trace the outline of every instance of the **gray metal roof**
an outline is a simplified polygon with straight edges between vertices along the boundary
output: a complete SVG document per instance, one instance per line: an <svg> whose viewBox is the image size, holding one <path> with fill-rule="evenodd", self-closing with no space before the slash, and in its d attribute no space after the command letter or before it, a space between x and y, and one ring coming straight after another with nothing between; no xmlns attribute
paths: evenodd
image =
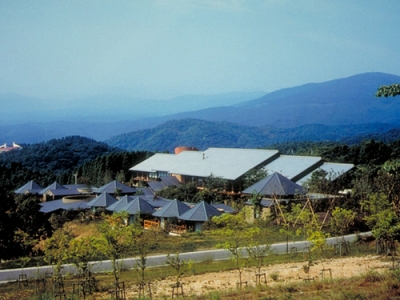
<svg viewBox="0 0 400 300"><path fill-rule="evenodd" d="M235 180L251 169L280 154L277 150L251 149L227 148L210 148L204 151L184 151L178 154L156 154L143 162L131 168L130 171L147 172L163 171L172 174L176 174L201 177L206 177L212 175L220 177L229 180Z"/></svg>
<svg viewBox="0 0 400 300"><path fill-rule="evenodd" d="M323 163L321 157L305 156L280 155L280 157L268 164L263 168L267 170L268 174L273 174L271 173L277 172L281 174L291 180L299 180L295 177L302 177L306 175L310 172L314 170Z"/></svg>
<svg viewBox="0 0 400 300"><path fill-rule="evenodd" d="M110 182L95 190L94 191L94 192L99 194L105 192L109 193L110 194L115 194L116 189L120 189L122 194L132 194L136 192L136 189L128 186L119 182L115 180L111 182Z"/></svg>
<svg viewBox="0 0 400 300"><path fill-rule="evenodd" d="M165 186L173 186L177 187L181 186L181 184L178 179L174 176L163 176L161 177L160 178L161 182L163 182Z"/></svg>
<svg viewBox="0 0 400 300"><path fill-rule="evenodd" d="M147 202L143 197L137 196L139 197L134 197L133 200L119 210L117 211L127 211L130 215L141 214L152 214L154 211L154 207Z"/></svg>
<svg viewBox="0 0 400 300"><path fill-rule="evenodd" d="M306 192L301 186L291 181L287 178L279 173L275 172L242 191L243 194L251 194L254 192L264 195L273 196L275 195L280 196L289 196L299 194L305 194Z"/></svg>
<svg viewBox="0 0 400 300"><path fill-rule="evenodd" d="M49 195L58 196L69 196L82 194L76 189L48 189L45 194Z"/></svg>
<svg viewBox="0 0 400 300"><path fill-rule="evenodd" d="M190 209L186 212L182 214L179 218L180 219L188 221L200 222L204 222L212 218L212 217L221 215L221 212L217 210L218 209L214 207L204 201L203 201L199 203L194 207Z"/></svg>
<svg viewBox="0 0 400 300"><path fill-rule="evenodd" d="M146 187L139 187L137 188L136 189L136 194L141 193L146 196L153 196L154 194L154 190L153 192L150 188Z"/></svg>
<svg viewBox="0 0 400 300"><path fill-rule="evenodd" d="M150 189L154 191L155 192L159 191L165 188L166 186L163 182L157 181L150 181L146 183L149 185Z"/></svg>
<svg viewBox="0 0 400 300"><path fill-rule="evenodd" d="M323 170L327 172L327 178L329 178L333 180L337 178L343 174L354 168L354 165L352 164L334 163L330 163L324 162L322 166L310 173L306 176L297 181L298 184L303 185L307 180L311 179L312 173L318 170Z"/></svg>
<svg viewBox="0 0 400 300"><path fill-rule="evenodd" d="M159 210L153 213L153 216L166 218L173 217L178 217L190 209L191 208L182 202L176 199L174 199L168 204L163 207Z"/></svg>
<svg viewBox="0 0 400 300"><path fill-rule="evenodd" d="M31 194L38 193L43 189L43 188L32 180L30 181L21 187L16 190L15 191L16 194L33 193Z"/></svg>
<svg viewBox="0 0 400 300"><path fill-rule="evenodd" d="M118 201L113 204L112 204L105 209L107 210L117 212L119 211L130 202L134 199L132 198L134 197L125 195L126 196L121 197Z"/></svg>
<svg viewBox="0 0 400 300"><path fill-rule="evenodd" d="M109 194L105 192L104 192L86 204L91 207L107 207L117 202L118 200Z"/></svg>
<svg viewBox="0 0 400 300"><path fill-rule="evenodd" d="M172 200L164 198L158 196L150 195L145 195L144 197L153 207L158 208L163 207L169 204Z"/></svg>
<svg viewBox="0 0 400 300"><path fill-rule="evenodd" d="M40 203L41 207L39 211L45 213L47 213L59 210L67 210L86 209L90 209L87 205L88 202L84 201L68 203L64 203L62 199L58 200L57 200Z"/></svg>
<svg viewBox="0 0 400 300"><path fill-rule="evenodd" d="M219 211L227 213L233 213L236 211L233 208L223 203L219 203L221 204L211 204L211 205L219 210Z"/></svg>
<svg viewBox="0 0 400 300"><path fill-rule="evenodd" d="M56 182L53 182L53 183L40 191L39 194L43 194L42 195L46 193L47 191L52 190L52 191L55 190L63 190L61 189L67 190L67 188L63 186Z"/></svg>

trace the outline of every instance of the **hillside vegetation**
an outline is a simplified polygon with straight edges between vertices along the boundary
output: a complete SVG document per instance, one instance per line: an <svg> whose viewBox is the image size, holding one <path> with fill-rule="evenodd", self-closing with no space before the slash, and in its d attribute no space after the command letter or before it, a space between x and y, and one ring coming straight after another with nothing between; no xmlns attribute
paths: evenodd
<svg viewBox="0 0 400 300"><path fill-rule="evenodd" d="M387 141L389 142L400 138L400 131L398 125L382 124L345 125L339 126L315 125L306 125L295 128L255 127L246 126L228 122L215 122L196 119L185 119L183 120L175 120L169 121L154 128L135 131L117 136L106 141L109 145L130 151L140 151L144 150L160 152L165 151L173 152L175 147L184 145L189 146L194 146L202 150L212 147L255 148L260 148L271 147L271 145L300 142L304 143L311 142L356 144L366 139L374 139Z"/></svg>

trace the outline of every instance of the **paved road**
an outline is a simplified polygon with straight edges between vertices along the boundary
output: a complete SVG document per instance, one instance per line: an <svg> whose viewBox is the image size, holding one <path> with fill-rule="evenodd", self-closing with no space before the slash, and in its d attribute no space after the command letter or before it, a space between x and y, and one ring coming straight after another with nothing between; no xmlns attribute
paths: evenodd
<svg viewBox="0 0 400 300"><path fill-rule="evenodd" d="M53 270L52 266L44 266L40 267L33 267L21 269L12 269L0 270L0 283L3 283L18 280L20 274L27 274L28 279L45 276L45 273L54 271ZM230 251L221 249L219 250L210 250L182 253L180 254L180 258L187 261L191 260L195 262L221 260L228 260L231 256ZM293 246L296 248L298 252L302 252L309 247L309 242L305 241L296 241L298 242L279 243L271 245L271 250L275 253L286 253L288 248L290 252ZM158 255L154 256L149 256L147 260L147 266L150 267L162 266L166 265L167 255ZM92 272L104 272L112 270L111 263L108 259L103 261L92 262ZM122 261L123 268L130 269L134 267L136 259L134 258L127 258ZM70 273L72 274L76 273L76 269L72 264L63 265L62 274ZM332 238L328 238L326 242L329 246L333 246L342 238L334 237ZM357 238L357 234L354 234L345 236L345 240L349 242L354 242ZM372 235L370 231L363 233L358 234L364 236Z"/></svg>

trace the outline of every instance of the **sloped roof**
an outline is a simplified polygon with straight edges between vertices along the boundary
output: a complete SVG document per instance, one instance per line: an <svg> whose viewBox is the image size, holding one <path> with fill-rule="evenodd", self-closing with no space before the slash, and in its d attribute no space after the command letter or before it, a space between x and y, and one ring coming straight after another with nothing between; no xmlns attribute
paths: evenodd
<svg viewBox="0 0 400 300"><path fill-rule="evenodd" d="M156 208L163 207L166 205L168 205L172 200L164 198L157 196L151 195L147 195L145 196L144 196L146 200L147 201L154 207Z"/></svg>
<svg viewBox="0 0 400 300"><path fill-rule="evenodd" d="M134 197L125 195L125 196L122 197L117 201L113 204L112 204L105 209L107 210L117 212L119 211L130 202L134 199L132 198Z"/></svg>
<svg viewBox="0 0 400 300"><path fill-rule="evenodd" d="M105 192L104 192L86 204L89 206L92 207L107 207L113 204L118 201L118 200L109 194Z"/></svg>
<svg viewBox="0 0 400 300"><path fill-rule="evenodd" d="M227 213L233 213L236 211L233 208L223 203L219 203L221 204L211 204L211 205L219 210L219 211Z"/></svg>
<svg viewBox="0 0 400 300"><path fill-rule="evenodd" d="M174 176L163 176L158 179L161 181L151 181L147 183L151 189L152 190L155 192L156 192L165 188L166 187L172 186L177 187L181 186L181 184L178 179Z"/></svg>
<svg viewBox="0 0 400 300"><path fill-rule="evenodd" d="M190 209L191 208L182 202L176 199L174 199L166 205L159 210L153 213L153 216L166 218L173 217L178 217Z"/></svg>
<svg viewBox="0 0 400 300"><path fill-rule="evenodd" d="M117 211L127 211L130 215L141 214L152 214L154 211L154 207L147 201L143 198L139 196L138 197L134 197L133 200L119 210Z"/></svg>
<svg viewBox="0 0 400 300"><path fill-rule="evenodd" d="M251 194L254 192L264 195L273 196L273 195L282 196L289 196L297 194L305 194L306 192L301 186L291 181L287 178L279 173L275 172L242 191L242 193L247 194Z"/></svg>
<svg viewBox="0 0 400 300"><path fill-rule="evenodd" d="M159 191L166 187L166 186L163 182L157 181L149 181L147 184L149 185L150 189L154 191L155 192Z"/></svg>
<svg viewBox="0 0 400 300"><path fill-rule="evenodd" d="M45 194L57 196L67 196L78 195L81 193L76 189L48 189Z"/></svg>
<svg viewBox="0 0 400 300"><path fill-rule="evenodd" d="M43 188L32 180L30 181L21 187L14 191L16 194L33 193L39 193Z"/></svg>
<svg viewBox="0 0 400 300"><path fill-rule="evenodd" d="M42 195L46 193L47 191L52 190L52 191L57 190L67 190L67 188L63 186L56 182L53 182L53 183L40 191L39 194L43 194Z"/></svg>
<svg viewBox="0 0 400 300"><path fill-rule="evenodd" d="M99 194L105 192L106 192L110 194L115 194L116 189L120 189L122 194L132 194L136 192L136 189L125 185L118 181L114 180L106 184L99 188L94 190L94 192Z"/></svg>
<svg viewBox="0 0 400 300"><path fill-rule="evenodd" d="M160 178L161 182L163 182L165 186L173 186L177 187L181 186L181 184L178 179L174 176L163 176L161 177Z"/></svg>
<svg viewBox="0 0 400 300"><path fill-rule="evenodd" d="M40 203L41 207L39 211L45 213L47 213L59 210L69 210L84 209L88 209L89 207L87 206L88 202L84 201L68 203L64 203L62 199L51 201Z"/></svg>
<svg viewBox="0 0 400 300"><path fill-rule="evenodd" d="M333 163L329 163L325 162L319 168L310 173L306 176L297 181L298 184L303 185L307 180L311 179L313 173L318 170L323 170L327 172L327 179L335 180L343 174L354 168L354 164Z"/></svg>
<svg viewBox="0 0 400 300"><path fill-rule="evenodd" d="M188 221L203 222L204 222L212 218L212 217L221 215L221 212L219 211L214 207L204 201L203 201L199 203L194 207L182 214L179 218L180 219Z"/></svg>
<svg viewBox="0 0 400 300"><path fill-rule="evenodd" d="M131 168L130 171L149 172L162 171L170 174L191 175L189 176L206 177L212 175L220 177L229 180L235 180L251 169L276 157L280 153L276 150L252 149L226 148L210 148L202 152L198 151L184 151L178 154L156 154L139 164Z"/></svg>
<svg viewBox="0 0 400 300"><path fill-rule="evenodd" d="M270 174L277 172L283 175L291 180L296 181L305 176L314 170L319 166L323 164L322 157L308 156L284 155L280 155L280 157L268 164L264 168Z"/></svg>
<svg viewBox="0 0 400 300"><path fill-rule="evenodd" d="M153 196L154 194L154 190L153 192L150 188L146 187L140 187L136 188L136 193L137 195L139 191L140 192L144 195L147 196Z"/></svg>

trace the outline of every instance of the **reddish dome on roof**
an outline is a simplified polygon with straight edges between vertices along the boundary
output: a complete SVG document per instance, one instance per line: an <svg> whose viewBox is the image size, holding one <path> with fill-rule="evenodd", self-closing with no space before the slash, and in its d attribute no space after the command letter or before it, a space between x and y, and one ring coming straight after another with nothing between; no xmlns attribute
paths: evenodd
<svg viewBox="0 0 400 300"><path fill-rule="evenodd" d="M178 154L182 152L183 151L199 151L199 149L194 147L188 146L178 146L180 147L176 147L175 150L175 154Z"/></svg>

